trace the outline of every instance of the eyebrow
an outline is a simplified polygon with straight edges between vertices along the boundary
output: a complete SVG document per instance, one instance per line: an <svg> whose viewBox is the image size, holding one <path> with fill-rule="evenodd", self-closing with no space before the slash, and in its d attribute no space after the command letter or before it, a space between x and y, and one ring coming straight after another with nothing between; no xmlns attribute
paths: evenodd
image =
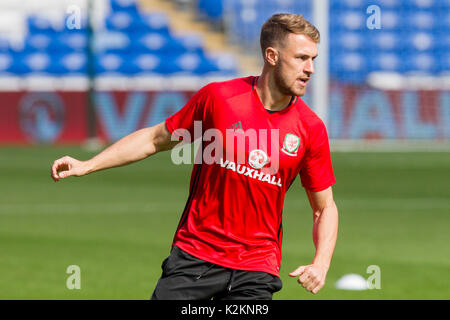
<svg viewBox="0 0 450 320"><path fill-rule="evenodd" d="M298 53L295 55L299 57L306 56L310 57L314 60L316 57L317 59L318 54L315 55L311 57L311 56L306 53L300 53L302 52Z"/></svg>

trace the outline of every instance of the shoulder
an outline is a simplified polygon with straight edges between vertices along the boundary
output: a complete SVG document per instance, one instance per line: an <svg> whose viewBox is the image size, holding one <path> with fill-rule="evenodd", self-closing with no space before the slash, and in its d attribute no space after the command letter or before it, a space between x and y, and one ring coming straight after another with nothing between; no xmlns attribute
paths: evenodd
<svg viewBox="0 0 450 320"><path fill-rule="evenodd" d="M299 98L296 104L299 114L300 121L310 145L319 144L323 141L328 140L328 136L325 124L322 120L303 100Z"/></svg>
<svg viewBox="0 0 450 320"><path fill-rule="evenodd" d="M321 131L325 129L325 125L321 118L300 98L298 98L296 105L299 112L300 117L300 121L302 122L303 127L310 131L314 131L318 130Z"/></svg>
<svg viewBox="0 0 450 320"><path fill-rule="evenodd" d="M207 93L216 97L225 98L229 98L247 92L251 89L252 85L252 81L254 77L250 76L251 77L237 78L233 79L224 81L213 82L203 87L200 91Z"/></svg>

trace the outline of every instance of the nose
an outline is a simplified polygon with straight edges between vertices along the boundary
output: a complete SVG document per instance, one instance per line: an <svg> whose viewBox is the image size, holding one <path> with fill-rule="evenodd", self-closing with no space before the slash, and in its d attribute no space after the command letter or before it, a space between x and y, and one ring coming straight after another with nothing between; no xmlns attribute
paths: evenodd
<svg viewBox="0 0 450 320"><path fill-rule="evenodd" d="M314 61L312 59L308 59L305 64L304 68L304 72L308 74L309 75L314 73Z"/></svg>

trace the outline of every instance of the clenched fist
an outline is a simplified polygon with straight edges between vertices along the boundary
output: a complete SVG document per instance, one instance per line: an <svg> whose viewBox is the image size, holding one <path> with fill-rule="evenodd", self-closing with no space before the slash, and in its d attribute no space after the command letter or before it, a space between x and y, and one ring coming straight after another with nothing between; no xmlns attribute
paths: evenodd
<svg viewBox="0 0 450 320"><path fill-rule="evenodd" d="M56 182L63 178L66 178L70 176L80 176L84 175L88 173L86 162L78 160L68 156L66 156L56 160L55 160L51 168L51 175L52 179Z"/></svg>
<svg viewBox="0 0 450 320"><path fill-rule="evenodd" d="M301 266L289 274L289 276L294 277L298 277L298 281L306 290L315 294L324 286L327 272L327 268L322 267L318 265L313 264L305 266Z"/></svg>

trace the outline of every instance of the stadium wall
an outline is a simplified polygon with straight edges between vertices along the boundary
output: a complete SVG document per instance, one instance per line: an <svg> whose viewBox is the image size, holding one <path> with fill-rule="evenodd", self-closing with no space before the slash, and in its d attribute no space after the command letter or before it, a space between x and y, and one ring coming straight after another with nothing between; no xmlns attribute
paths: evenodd
<svg viewBox="0 0 450 320"><path fill-rule="evenodd" d="M450 92L442 90L410 91L406 90L379 90L364 86L333 84L331 88L328 128L330 139L357 141L374 140L379 141L402 140L421 140L444 141L450 139ZM0 92L0 144L79 144L85 142L88 137L88 123L87 92L73 91L36 92L18 91L20 92ZM181 108L193 94L195 89L170 91L159 90L143 91L98 91L94 93L96 135L104 142L112 142L135 130L161 122Z"/></svg>

